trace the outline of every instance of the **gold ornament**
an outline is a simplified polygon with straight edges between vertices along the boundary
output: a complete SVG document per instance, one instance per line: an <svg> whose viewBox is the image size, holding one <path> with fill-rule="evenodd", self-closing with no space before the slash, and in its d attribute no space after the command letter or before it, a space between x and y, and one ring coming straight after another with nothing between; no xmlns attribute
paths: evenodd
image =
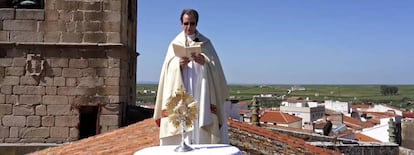
<svg viewBox="0 0 414 155"><path fill-rule="evenodd" d="M197 103L190 94L188 94L185 90L183 86L181 86L175 94L175 95L170 98L168 103L167 104L167 110L169 115L168 117L169 119L177 129L181 121L184 121L184 125L187 127L191 127L194 123L197 117L198 112Z"/></svg>

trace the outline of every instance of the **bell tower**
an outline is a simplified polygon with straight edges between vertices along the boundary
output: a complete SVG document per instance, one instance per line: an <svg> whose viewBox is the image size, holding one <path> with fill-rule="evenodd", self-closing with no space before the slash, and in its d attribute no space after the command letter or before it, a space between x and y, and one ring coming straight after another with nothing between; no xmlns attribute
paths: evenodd
<svg viewBox="0 0 414 155"><path fill-rule="evenodd" d="M138 54L136 48L137 0L0 0L0 143L62 143L79 139L116 129L124 125L126 105L135 104L136 64Z"/></svg>

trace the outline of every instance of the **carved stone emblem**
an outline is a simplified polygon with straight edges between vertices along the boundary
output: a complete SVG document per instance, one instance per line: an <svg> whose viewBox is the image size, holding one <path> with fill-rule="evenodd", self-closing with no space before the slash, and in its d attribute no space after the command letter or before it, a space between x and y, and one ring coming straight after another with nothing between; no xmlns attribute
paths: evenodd
<svg viewBox="0 0 414 155"><path fill-rule="evenodd" d="M27 54L26 61L26 72L30 74L28 75L35 76L40 76L44 69L44 65L45 61L41 56L40 54Z"/></svg>

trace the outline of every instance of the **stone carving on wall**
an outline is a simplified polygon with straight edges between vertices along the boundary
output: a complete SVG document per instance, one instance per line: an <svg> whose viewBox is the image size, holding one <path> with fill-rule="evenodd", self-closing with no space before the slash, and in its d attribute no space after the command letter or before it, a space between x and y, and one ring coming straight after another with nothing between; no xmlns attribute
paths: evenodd
<svg viewBox="0 0 414 155"><path fill-rule="evenodd" d="M41 56L40 54L27 54L26 59L26 73L27 73L32 76L40 76L43 71L44 71L44 67L45 61Z"/></svg>

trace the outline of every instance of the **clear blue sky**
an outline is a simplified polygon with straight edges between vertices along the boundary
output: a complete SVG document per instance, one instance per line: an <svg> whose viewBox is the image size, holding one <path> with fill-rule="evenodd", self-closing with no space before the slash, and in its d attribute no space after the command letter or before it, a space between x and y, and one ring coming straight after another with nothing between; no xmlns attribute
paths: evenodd
<svg viewBox="0 0 414 155"><path fill-rule="evenodd" d="M410 0L391 1L387 0L358 0L336 1L317 0L307 1L291 0L287 1L273 0L248 1L238 0L138 0L137 51L141 54L138 58L137 75L138 83L147 82L158 82L161 68L167 48L170 42L181 30L179 17L183 8L193 8L199 11L200 16L198 30L211 39L221 60L228 83L233 84L414 84L414 1Z"/></svg>

